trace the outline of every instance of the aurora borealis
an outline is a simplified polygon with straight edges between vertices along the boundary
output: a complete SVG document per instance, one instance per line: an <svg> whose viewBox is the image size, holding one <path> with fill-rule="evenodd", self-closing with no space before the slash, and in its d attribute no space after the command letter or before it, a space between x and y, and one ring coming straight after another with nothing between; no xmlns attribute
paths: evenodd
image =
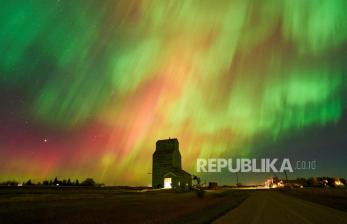
<svg viewBox="0 0 347 224"><path fill-rule="evenodd" d="M286 154L296 151L283 141L293 135L304 135L307 141L302 151L315 152L318 139L324 139L325 135L312 138L311 133L334 133L334 137L341 140L332 149L328 146L317 155L308 158L325 157L340 158L346 155L347 143L346 123L347 61L347 0L311 0L256 1L249 0L223 1L107 0L103 1L91 0L30 0L1 1L0 14L0 179L41 179L49 177L93 177L97 180L109 184L150 184L151 160L157 139L175 137L179 139L184 168L193 173L196 157L249 156L268 151ZM335 175L332 170L347 170L347 164L331 164L335 169L324 171L329 175Z"/></svg>

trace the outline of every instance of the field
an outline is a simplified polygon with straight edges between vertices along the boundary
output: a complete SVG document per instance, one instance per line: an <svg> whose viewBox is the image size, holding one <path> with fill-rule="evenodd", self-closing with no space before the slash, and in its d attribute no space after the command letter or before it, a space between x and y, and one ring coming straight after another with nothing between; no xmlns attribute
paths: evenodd
<svg viewBox="0 0 347 224"><path fill-rule="evenodd" d="M110 188L66 187L56 188L52 187L46 188L27 188L0 188L0 223L207 223L212 221L237 206L251 194L251 190L219 190L207 191L203 198L198 197L195 192L179 193L160 191L147 191L125 190Z"/></svg>
<svg viewBox="0 0 347 224"><path fill-rule="evenodd" d="M279 220L283 223L319 223L329 223L332 219L339 223L347 223L347 189L321 188L286 189L260 190L224 188L206 191L203 197L199 197L195 192L178 193L160 190L138 189L129 189L110 187L1 187L0 192L0 223L92 223L220 223L275 223Z"/></svg>
<svg viewBox="0 0 347 224"><path fill-rule="evenodd" d="M301 188L303 189L298 188L296 189L282 189L281 192L285 193L285 194L316 203L343 211L347 212L347 189L345 188L340 189L338 188Z"/></svg>

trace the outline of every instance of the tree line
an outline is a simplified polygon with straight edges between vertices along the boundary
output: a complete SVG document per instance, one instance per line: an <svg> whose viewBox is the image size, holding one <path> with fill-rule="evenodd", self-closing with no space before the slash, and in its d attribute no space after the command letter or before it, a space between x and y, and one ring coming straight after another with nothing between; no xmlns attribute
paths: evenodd
<svg viewBox="0 0 347 224"><path fill-rule="evenodd" d="M20 183L17 181L12 180L1 182L0 181L0 186L34 186L32 185L39 186L99 186L103 184L97 184L94 180L93 178L86 178L85 180L81 181L77 180L79 179L71 180L70 178L66 179L59 180L56 176L53 180L45 180L41 182L37 182L35 183L30 179L22 183Z"/></svg>

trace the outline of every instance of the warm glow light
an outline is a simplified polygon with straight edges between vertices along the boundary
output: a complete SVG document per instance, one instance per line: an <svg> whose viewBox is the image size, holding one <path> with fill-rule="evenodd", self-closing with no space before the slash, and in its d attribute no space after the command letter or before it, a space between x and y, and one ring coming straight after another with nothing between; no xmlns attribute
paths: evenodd
<svg viewBox="0 0 347 224"><path fill-rule="evenodd" d="M172 188L172 184L171 186L172 182L172 179L170 178L164 178L164 188L168 189Z"/></svg>
<svg viewBox="0 0 347 224"><path fill-rule="evenodd" d="M339 180L335 180L335 185L338 186L342 186L344 184Z"/></svg>

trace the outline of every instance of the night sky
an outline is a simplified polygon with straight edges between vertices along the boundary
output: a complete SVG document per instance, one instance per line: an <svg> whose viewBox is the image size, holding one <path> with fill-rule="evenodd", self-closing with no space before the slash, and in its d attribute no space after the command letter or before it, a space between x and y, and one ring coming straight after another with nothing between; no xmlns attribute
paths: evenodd
<svg viewBox="0 0 347 224"><path fill-rule="evenodd" d="M183 165L188 172L195 173L196 158L227 157L278 157L319 161L316 171L298 173L291 176L347 176L347 37L347 0L303 0L256 0L212 1L208 0L184 1L146 0L73 0L13 0L1 2L0 13L0 181L9 179L41 181L45 178L81 178L92 177L99 182L122 185L148 185L151 181L151 164L156 140L170 137L179 139ZM226 183L235 183L234 174L219 174L208 178ZM247 182L262 181L263 177L253 175L240 181Z"/></svg>

